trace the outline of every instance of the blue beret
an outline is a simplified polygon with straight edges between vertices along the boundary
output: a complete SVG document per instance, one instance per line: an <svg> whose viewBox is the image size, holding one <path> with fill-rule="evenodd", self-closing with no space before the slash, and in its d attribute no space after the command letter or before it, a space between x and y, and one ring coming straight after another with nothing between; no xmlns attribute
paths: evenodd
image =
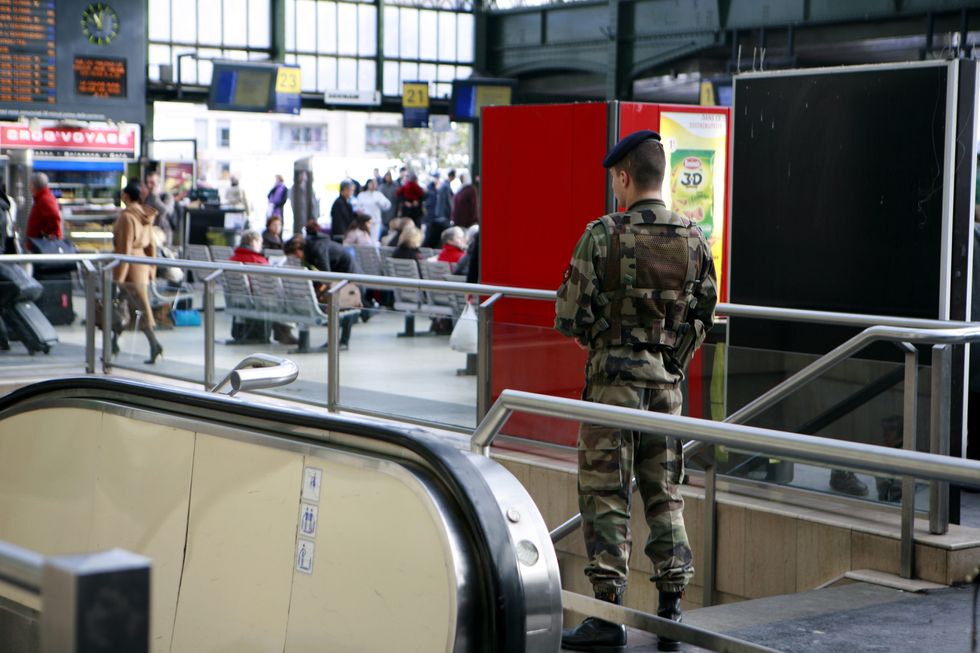
<svg viewBox="0 0 980 653"><path fill-rule="evenodd" d="M657 132L650 130L641 130L632 133L621 139L606 155L602 162L603 168L609 168L613 166L634 148L642 142L651 141L660 141L661 137Z"/></svg>

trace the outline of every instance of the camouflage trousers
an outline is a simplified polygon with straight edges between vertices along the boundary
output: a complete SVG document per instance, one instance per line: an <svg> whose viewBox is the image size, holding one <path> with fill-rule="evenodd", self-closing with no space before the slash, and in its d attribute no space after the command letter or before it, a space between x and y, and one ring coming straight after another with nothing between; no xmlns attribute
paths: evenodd
<svg viewBox="0 0 980 653"><path fill-rule="evenodd" d="M632 497L631 480L636 477L650 534L644 552L652 560L654 572L651 578L661 591L678 592L683 590L693 575L693 558L683 519L683 499L677 487L683 476L682 442L659 435L584 424L580 428L578 442L578 482L579 504L589 562L585 570L597 593L622 592L626 586L632 540L630 517ZM601 385L589 383L583 393L583 400L677 415L682 411L681 388L652 389L618 385Z"/></svg>

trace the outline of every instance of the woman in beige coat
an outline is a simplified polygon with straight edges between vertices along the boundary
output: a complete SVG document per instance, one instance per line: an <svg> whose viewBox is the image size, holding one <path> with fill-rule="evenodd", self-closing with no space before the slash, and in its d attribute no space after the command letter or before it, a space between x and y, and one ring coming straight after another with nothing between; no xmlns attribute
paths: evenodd
<svg viewBox="0 0 980 653"><path fill-rule="evenodd" d="M116 254L154 258L156 253L152 229L157 211L142 202L146 192L138 181L130 181L122 193L122 199L125 206L114 226L113 248ZM114 279L130 303L143 314L139 326L150 344L150 356L144 363L154 364L163 351L154 333L155 323L149 298L148 285L155 281L156 266L123 262L114 269ZM113 326L113 354L118 353L118 331Z"/></svg>

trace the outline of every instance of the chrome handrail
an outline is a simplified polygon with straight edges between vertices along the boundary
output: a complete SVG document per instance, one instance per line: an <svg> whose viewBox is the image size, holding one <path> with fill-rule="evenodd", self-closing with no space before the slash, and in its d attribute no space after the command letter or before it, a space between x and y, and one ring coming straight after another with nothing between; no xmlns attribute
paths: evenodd
<svg viewBox="0 0 980 653"><path fill-rule="evenodd" d="M298 376L300 370L292 360L263 353L255 353L243 359L218 383L209 391L217 394L229 381L233 389L228 394L233 395L241 391L246 391L283 386L293 382Z"/></svg>
<svg viewBox="0 0 980 653"><path fill-rule="evenodd" d="M486 456L495 435L513 412L529 413L664 435L669 437L700 440L715 445L724 445L742 450L830 465L853 467L894 475L906 475L980 488L980 461L976 461L933 454L798 434L777 430L607 405L580 400L505 389L474 433L471 442L471 451Z"/></svg>
<svg viewBox="0 0 980 653"><path fill-rule="evenodd" d="M922 329L880 325L867 328L761 395L727 417L723 421L727 423L742 424L757 416L841 362L873 343L882 341L898 343L943 345L948 344L964 344L980 341L980 325L938 329ZM703 442L687 442L684 448L686 454L694 455L704 446Z"/></svg>
<svg viewBox="0 0 980 653"><path fill-rule="evenodd" d="M494 285L330 272L319 272L299 268L265 265L250 265L235 263L195 261L183 259L157 259L156 264L194 270L228 270L251 274L299 278L317 281L335 281L346 280L374 288L398 288L439 291L488 296L500 293L503 297L549 301L554 301L557 293L553 290ZM718 303L715 313L725 316L816 323L829 325L859 327L884 326L916 328L939 328L968 326L970 322L963 321L897 317L893 316L843 313L725 303ZM106 253L96 254L69 254L47 255L34 254L0 255L0 261L18 263L64 260L103 262L115 261L146 264L146 258Z"/></svg>

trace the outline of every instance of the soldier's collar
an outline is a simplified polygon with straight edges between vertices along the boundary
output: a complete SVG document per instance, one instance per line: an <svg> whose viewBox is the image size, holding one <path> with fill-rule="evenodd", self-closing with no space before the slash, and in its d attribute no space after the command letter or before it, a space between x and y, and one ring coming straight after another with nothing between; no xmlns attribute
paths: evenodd
<svg viewBox="0 0 980 653"><path fill-rule="evenodd" d="M665 200L659 199L644 198L635 202L629 207L627 208L627 212L632 212L636 210L642 205L649 204L661 206L666 208Z"/></svg>

